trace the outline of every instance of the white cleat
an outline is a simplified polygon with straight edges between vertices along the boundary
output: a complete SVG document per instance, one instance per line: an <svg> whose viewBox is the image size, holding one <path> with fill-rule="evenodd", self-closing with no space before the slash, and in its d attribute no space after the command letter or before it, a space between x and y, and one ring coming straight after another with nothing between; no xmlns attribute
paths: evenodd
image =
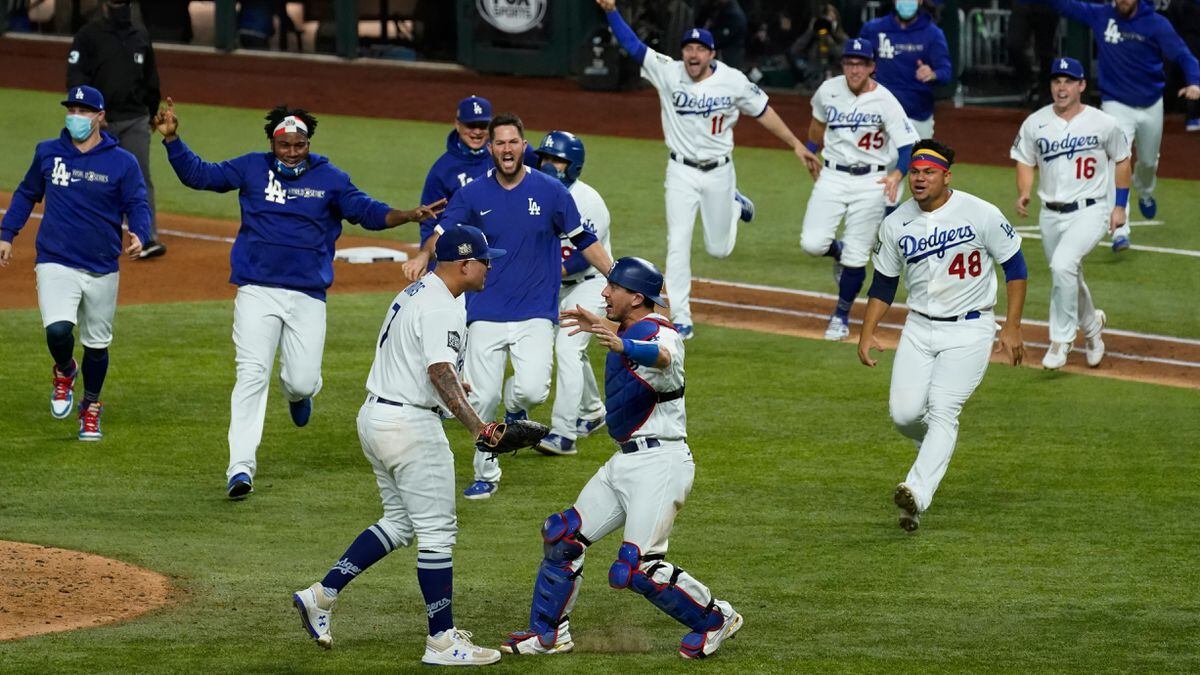
<svg viewBox="0 0 1200 675"><path fill-rule="evenodd" d="M1095 317L1099 324L1099 327L1093 336L1085 338L1085 351L1086 361L1088 366L1094 368L1099 366L1105 354L1105 344L1102 338L1102 332L1106 324L1106 313L1098 309L1095 312Z"/></svg>
<svg viewBox="0 0 1200 675"><path fill-rule="evenodd" d="M920 522L920 512L910 487L901 482L896 488L892 499L900 511L899 526L907 532L913 532L918 529Z"/></svg>
<svg viewBox="0 0 1200 675"><path fill-rule="evenodd" d="M476 666L492 664L500 661L501 655L499 651L475 645L471 642L471 633L453 628L432 636L427 636L425 652L421 660L423 664L453 666Z"/></svg>
<svg viewBox="0 0 1200 675"><path fill-rule="evenodd" d="M605 426L606 422L606 410L602 407L600 411L595 416L587 418L578 418L576 422L576 430L577 438L587 437L593 432Z"/></svg>
<svg viewBox="0 0 1200 675"><path fill-rule="evenodd" d="M1043 368L1049 370L1056 370L1061 368L1066 365L1068 355L1072 349L1071 343L1065 342L1056 342L1052 341L1042 361Z"/></svg>
<svg viewBox="0 0 1200 675"><path fill-rule="evenodd" d="M324 649L330 649L332 641L330 630L331 615L337 601L337 597L330 599L326 595L323 587L319 581L308 588L293 594L293 603L300 615L303 627L316 641L318 645Z"/></svg>
<svg viewBox="0 0 1200 675"><path fill-rule="evenodd" d="M716 628L705 633L695 632L690 633L681 640L679 654L683 657L689 659L704 658L714 653L726 639L732 638L742 626L744 621L742 615L734 610L730 603L720 600L714 602L724 618L722 624Z"/></svg>
<svg viewBox="0 0 1200 675"><path fill-rule="evenodd" d="M507 654L524 655L552 655L569 653L575 648L569 630L569 622L564 622L555 634L554 641L547 646L542 640L542 636L537 633L526 630L510 633L509 639L500 645L500 651Z"/></svg>
<svg viewBox="0 0 1200 675"><path fill-rule="evenodd" d="M850 334L847 318L840 317L835 314L831 317L827 328L824 335L824 339L828 341L840 341L846 339Z"/></svg>

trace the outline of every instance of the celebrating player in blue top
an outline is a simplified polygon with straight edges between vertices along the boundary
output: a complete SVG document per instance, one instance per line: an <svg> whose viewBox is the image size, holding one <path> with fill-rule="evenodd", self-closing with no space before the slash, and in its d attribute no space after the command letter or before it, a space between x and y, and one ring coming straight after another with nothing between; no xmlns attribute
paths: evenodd
<svg viewBox="0 0 1200 675"><path fill-rule="evenodd" d="M530 410L549 397L553 355L554 327L558 320L562 267L560 235L566 235L589 263L605 276L613 261L593 232L584 226L572 195L558 179L521 163L527 151L523 123L516 115L502 114L492 119L489 126L490 151L495 166L484 176L456 191L433 234L425 243L414 264L405 268L411 281L426 268L439 236L450 226L465 224L480 228L492 244L509 252L495 263L484 291L467 293L468 336L463 378L472 385L470 402L482 419L491 421L503 395L507 420L524 419ZM463 492L468 499L489 498L496 490L501 473L495 453L477 452L475 458L475 482ZM504 386L505 361L511 356L515 376Z"/></svg>
<svg viewBox="0 0 1200 675"><path fill-rule="evenodd" d="M934 90L937 85L951 81L952 65L945 35L928 14L920 11L920 0L895 0L894 12L866 23L861 32L861 36L877 43L875 78L897 98L920 137L926 139L933 137Z"/></svg>
<svg viewBox="0 0 1200 675"><path fill-rule="evenodd" d="M101 131L105 116L105 100L99 91L86 85L71 89L62 103L67 109L66 126L58 138L38 143L31 167L13 195L11 203L0 224L0 267L7 266L12 257L13 241L27 221L35 204L45 199L45 213L35 243L37 254L35 267L40 308L48 346L54 360L51 411L54 418L66 418L72 410L74 385L78 370L74 357L74 324L78 323L83 349L84 400L79 409L79 440L100 440L101 390L107 370L118 285L118 264L122 243L122 217L128 218L131 244L125 252L137 259L144 242L149 240L150 214L143 178L136 157L119 147L116 139Z"/></svg>
<svg viewBox="0 0 1200 675"><path fill-rule="evenodd" d="M1049 5L1064 16L1087 25L1092 29L1099 58L1099 86L1103 111L1116 118L1122 131L1137 150L1133 176L1133 189L1137 192L1139 209L1144 218L1153 218L1158 210L1154 194L1163 120L1164 60L1176 61L1181 68L1188 84L1177 93L1190 100L1200 99L1200 64L1166 18L1156 14L1154 4L1143 0L1115 0L1110 4L1097 4L1075 0L1023 0ZM1112 247L1115 252L1130 247L1130 228L1126 224L1114 233Z"/></svg>
<svg viewBox="0 0 1200 675"><path fill-rule="evenodd" d="M321 388L320 370L325 336L325 294L333 279L333 256L343 219L374 231L435 216L443 204L438 203L408 211L397 211L358 190L345 172L308 148L318 120L304 110L279 106L267 113L265 130L272 151L251 153L220 163L206 163L177 136L178 123L171 98L154 121L168 152L168 159L181 181L190 188L218 192L238 190L242 223L231 251L231 283L237 285L233 334L237 355L237 379L232 395L229 434L230 460L227 471L227 495L240 500L252 492L252 481L256 471L256 450L262 435L269 379L277 346L281 346L280 375L295 425L306 425L312 410L312 398Z"/></svg>

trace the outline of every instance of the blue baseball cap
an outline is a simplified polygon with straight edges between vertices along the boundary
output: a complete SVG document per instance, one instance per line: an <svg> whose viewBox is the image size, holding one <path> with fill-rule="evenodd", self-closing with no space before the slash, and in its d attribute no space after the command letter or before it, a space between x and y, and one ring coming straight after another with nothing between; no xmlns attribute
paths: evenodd
<svg viewBox="0 0 1200 675"><path fill-rule="evenodd" d="M1082 64L1076 59L1068 57L1058 57L1053 61L1051 71L1051 76L1063 75L1076 80L1085 80L1086 78Z"/></svg>
<svg viewBox="0 0 1200 675"><path fill-rule="evenodd" d="M90 86L82 85L70 89L67 93L66 99L61 102L62 106L82 106L91 108L97 111L105 111L105 105L104 98L100 91Z"/></svg>
<svg viewBox="0 0 1200 675"><path fill-rule="evenodd" d="M490 260L506 255L505 249L490 248L486 238L482 231L475 227L467 225L459 225L447 229L438 239L435 246L436 260L441 261L457 261L470 259L485 260Z"/></svg>
<svg viewBox="0 0 1200 675"><path fill-rule="evenodd" d="M492 118L492 107L490 102L484 98L472 95L460 101L458 105L457 120L465 123L486 122L490 122Z"/></svg>
<svg viewBox="0 0 1200 675"><path fill-rule="evenodd" d="M706 47L710 50L715 51L715 42L711 32L703 28L690 28L685 31L681 40L680 46L682 47L690 43L695 43L700 44Z"/></svg>
<svg viewBox="0 0 1200 675"><path fill-rule="evenodd" d="M859 37L849 40L844 44L842 58L861 58L873 61L875 60L875 49L873 43L868 39Z"/></svg>

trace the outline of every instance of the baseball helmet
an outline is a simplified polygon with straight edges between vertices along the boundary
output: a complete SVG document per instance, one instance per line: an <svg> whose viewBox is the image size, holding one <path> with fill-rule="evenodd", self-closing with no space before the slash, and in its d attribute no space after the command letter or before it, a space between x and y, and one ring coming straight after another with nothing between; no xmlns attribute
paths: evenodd
<svg viewBox="0 0 1200 675"><path fill-rule="evenodd" d="M608 281L633 292L640 293L647 299L662 307L667 307L666 301L661 297L664 279L662 274L654 264L644 259L636 257L624 257L617 260L609 273Z"/></svg>
<svg viewBox="0 0 1200 675"><path fill-rule="evenodd" d="M585 150L583 142L574 134L564 131L551 131L543 139L535 151L541 158L552 157L568 162L565 172L559 172L550 165L545 165L544 172L557 177L568 187L578 178L581 173L585 159Z"/></svg>

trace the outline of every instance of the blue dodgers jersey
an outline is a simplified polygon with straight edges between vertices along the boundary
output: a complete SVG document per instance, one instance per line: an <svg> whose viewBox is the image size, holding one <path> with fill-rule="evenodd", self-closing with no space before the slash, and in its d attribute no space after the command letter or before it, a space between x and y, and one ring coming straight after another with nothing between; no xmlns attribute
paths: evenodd
<svg viewBox="0 0 1200 675"><path fill-rule="evenodd" d="M559 180L525 166L525 175L517 186L510 190L503 188L491 171L456 192L439 222L443 230L463 223L483 230L491 246L507 250L506 255L494 260L483 291L466 293L467 321L514 322L543 317L557 324L561 277L560 233L573 237L583 231L579 213L572 197Z"/></svg>
<svg viewBox="0 0 1200 675"><path fill-rule="evenodd" d="M471 150L460 141L456 130L451 130L446 142L446 150L434 163L427 174L421 196L420 203L424 205L430 204L444 198L449 199L459 189L473 180L482 176L494 165L487 144L477 152ZM434 218L420 222L420 238L421 246L431 236L438 221ZM537 168L538 156L531 146L527 146L524 161L526 165Z"/></svg>
<svg viewBox="0 0 1200 675"><path fill-rule="evenodd" d="M100 274L116 272L122 249L122 218L127 216L131 231L145 243L149 240L150 213L141 171L134 156L120 147L112 136L102 132L100 144L83 154L74 145L68 133L64 129L59 138L38 143L29 170L13 195L9 208L0 224L0 240L11 242L25 225L35 204L45 199L44 215L36 239L36 263L55 263Z"/></svg>
<svg viewBox="0 0 1200 675"><path fill-rule="evenodd" d="M1095 4L1073 0L1026 0L1051 6L1063 16L1088 25L1092 29L1099 56L1099 87L1103 100L1113 100L1130 106L1141 107L1152 105L1162 97L1165 84L1164 60L1176 62L1181 66L1188 84L1200 84L1200 64L1166 18L1155 13L1154 4L1143 1L1138 4L1133 18L1125 19L1111 3Z"/></svg>
<svg viewBox="0 0 1200 675"><path fill-rule="evenodd" d="M294 290L322 300L333 280L333 259L335 244L341 233L343 220L374 230L385 229L389 205L373 199L354 186L347 174L334 166L323 156L310 153L307 170L296 178L283 178L274 172L274 156L270 153L252 153L219 163L207 163L191 151L181 139L166 144L169 162L182 182L193 189L223 192L238 190L241 213L241 225L230 254L231 270L230 282L238 286L250 284Z"/></svg>
<svg viewBox="0 0 1200 675"><path fill-rule="evenodd" d="M861 36L870 40L877 46L876 79L896 97L910 119L922 121L929 119L934 114L934 91L937 86L952 81L952 65L945 35L927 14L922 13L907 27L902 27L895 14L891 14L871 21L862 27ZM915 76L919 60L934 70L937 80L929 83L920 82Z"/></svg>

